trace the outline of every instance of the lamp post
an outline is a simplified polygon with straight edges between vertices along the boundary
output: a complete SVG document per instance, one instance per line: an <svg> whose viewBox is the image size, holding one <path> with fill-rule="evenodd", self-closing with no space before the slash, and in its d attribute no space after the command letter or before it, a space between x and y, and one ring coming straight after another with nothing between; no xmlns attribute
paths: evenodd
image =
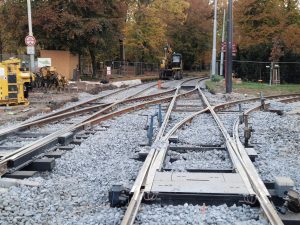
<svg viewBox="0 0 300 225"><path fill-rule="evenodd" d="M224 7L223 21L222 36L222 40L221 53L221 57L220 62L221 60L220 69L220 76L223 76L223 72L224 60L224 52L223 45L225 38L225 29L226 15L226 11Z"/></svg>
<svg viewBox="0 0 300 225"><path fill-rule="evenodd" d="M227 39L226 60L226 93L231 93L232 91L232 51L233 33L233 29L232 10L232 0L228 0L228 8L227 27Z"/></svg>
<svg viewBox="0 0 300 225"><path fill-rule="evenodd" d="M32 36L33 36L32 25L32 21L31 6L31 0L27 0L27 5L28 17L28 21L29 35ZM34 54L30 54L30 70L33 71L35 66L34 65Z"/></svg>
<svg viewBox="0 0 300 225"><path fill-rule="evenodd" d="M213 42L212 57L212 61L211 74L211 78L214 75L216 75L216 44L217 28L217 0L215 0L214 3L214 18L213 35Z"/></svg>

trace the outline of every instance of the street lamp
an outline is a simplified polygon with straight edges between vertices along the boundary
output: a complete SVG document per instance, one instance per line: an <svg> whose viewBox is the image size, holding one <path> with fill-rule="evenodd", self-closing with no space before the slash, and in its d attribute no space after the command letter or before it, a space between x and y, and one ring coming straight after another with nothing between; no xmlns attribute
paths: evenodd
<svg viewBox="0 0 300 225"><path fill-rule="evenodd" d="M231 93L232 91L232 51L233 33L233 29L232 10L232 0L228 0L228 9L227 26L228 24L227 31L227 47L226 52L227 56L226 65L226 93Z"/></svg>
<svg viewBox="0 0 300 225"><path fill-rule="evenodd" d="M214 3L214 19L213 36L213 42L212 57L212 61L211 74L211 78L214 75L216 75L216 43L217 27L217 0L215 0Z"/></svg>

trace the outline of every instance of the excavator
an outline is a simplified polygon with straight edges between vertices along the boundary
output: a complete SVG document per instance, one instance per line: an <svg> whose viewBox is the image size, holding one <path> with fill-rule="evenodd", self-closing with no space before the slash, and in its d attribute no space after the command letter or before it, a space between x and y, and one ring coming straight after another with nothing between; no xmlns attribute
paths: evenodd
<svg viewBox="0 0 300 225"><path fill-rule="evenodd" d="M168 44L166 48L165 46L165 56L162 58L160 66L160 70L159 79L173 79L178 80L183 78L183 68L182 55L178 53L173 52L170 46Z"/></svg>

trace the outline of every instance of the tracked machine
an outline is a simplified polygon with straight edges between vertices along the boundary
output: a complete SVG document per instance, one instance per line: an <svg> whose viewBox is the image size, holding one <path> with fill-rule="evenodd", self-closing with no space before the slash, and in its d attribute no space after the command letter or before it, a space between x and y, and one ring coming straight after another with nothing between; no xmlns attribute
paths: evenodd
<svg viewBox="0 0 300 225"><path fill-rule="evenodd" d="M31 84L34 79L33 73L30 73L29 69L22 64L21 60L16 58L11 59L0 62L0 105L9 105L28 104L28 93L31 88Z"/></svg>
<svg viewBox="0 0 300 225"><path fill-rule="evenodd" d="M162 79L172 79L178 80L183 78L183 70L182 55L178 53L173 53L171 48L168 46L165 50L165 56L162 60L160 66L160 71L159 78Z"/></svg>

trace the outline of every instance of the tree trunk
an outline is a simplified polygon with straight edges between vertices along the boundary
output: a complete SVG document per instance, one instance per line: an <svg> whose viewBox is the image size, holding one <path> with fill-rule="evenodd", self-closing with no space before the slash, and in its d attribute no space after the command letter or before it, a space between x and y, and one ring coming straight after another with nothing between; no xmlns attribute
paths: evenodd
<svg viewBox="0 0 300 225"><path fill-rule="evenodd" d="M91 56L92 68L93 72L92 77L95 78L96 78L97 73L96 75L97 70L96 59L95 53L93 49L89 48L90 58Z"/></svg>

